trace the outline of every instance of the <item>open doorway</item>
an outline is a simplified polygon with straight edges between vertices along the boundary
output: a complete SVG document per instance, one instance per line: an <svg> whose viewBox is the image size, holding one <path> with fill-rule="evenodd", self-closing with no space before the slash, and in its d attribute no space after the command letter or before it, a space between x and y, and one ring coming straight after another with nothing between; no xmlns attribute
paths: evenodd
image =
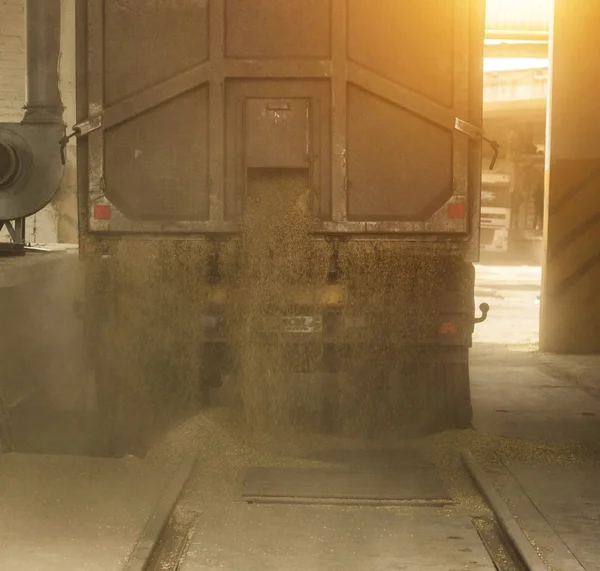
<svg viewBox="0 0 600 571"><path fill-rule="evenodd" d="M481 235L481 255L477 270L476 299L492 304L495 318L477 328L476 341L483 343L498 343L536 350L539 342L539 307L543 245L544 176L547 104L549 92L549 43L554 0L487 0L487 13L484 70L484 128L486 135L500 143L500 156L493 171L489 169L491 158L484 147L482 182Z"/></svg>

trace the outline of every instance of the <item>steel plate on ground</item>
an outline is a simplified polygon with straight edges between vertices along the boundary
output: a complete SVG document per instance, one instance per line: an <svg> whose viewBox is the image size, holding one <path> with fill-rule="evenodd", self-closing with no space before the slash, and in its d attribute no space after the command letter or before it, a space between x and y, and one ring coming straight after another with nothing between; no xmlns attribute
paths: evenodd
<svg viewBox="0 0 600 571"><path fill-rule="evenodd" d="M441 506L452 502L451 498L433 467L424 464L412 465L399 463L394 465L376 462L371 466L356 464L330 468L292 468L258 467L249 469L246 474L242 494L245 501L255 503L278 503L359 505L363 504L386 505L420 505Z"/></svg>
<svg viewBox="0 0 600 571"><path fill-rule="evenodd" d="M306 459L346 468L358 468L364 471L379 470L397 470L421 468L427 468L434 470L433 464L421 456L415 449L409 447L400 449L338 449L322 450L308 455Z"/></svg>

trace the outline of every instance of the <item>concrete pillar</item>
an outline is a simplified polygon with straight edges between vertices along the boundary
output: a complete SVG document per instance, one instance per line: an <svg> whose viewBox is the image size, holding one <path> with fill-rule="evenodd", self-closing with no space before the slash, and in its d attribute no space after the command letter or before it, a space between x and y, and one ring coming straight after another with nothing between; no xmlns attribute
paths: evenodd
<svg viewBox="0 0 600 571"><path fill-rule="evenodd" d="M600 353L600 103L600 52L598 48L598 32L600 28L600 0L556 0L552 53L551 79L546 167L545 261L543 271L540 346L542 351L565 353Z"/></svg>

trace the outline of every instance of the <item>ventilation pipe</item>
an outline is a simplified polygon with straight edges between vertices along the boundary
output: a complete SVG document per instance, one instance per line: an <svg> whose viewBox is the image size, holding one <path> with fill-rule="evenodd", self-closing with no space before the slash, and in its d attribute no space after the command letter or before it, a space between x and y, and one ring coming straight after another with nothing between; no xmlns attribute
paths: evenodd
<svg viewBox="0 0 600 571"><path fill-rule="evenodd" d="M27 61L27 97L26 110L23 123L62 123L63 108L59 88L59 72L61 24L61 0L27 0L26 7Z"/></svg>
<svg viewBox="0 0 600 571"><path fill-rule="evenodd" d="M45 207L59 189L63 171L61 161L59 141L64 135L63 108L59 88L59 69L61 29L61 0L27 0L26 8L27 58L27 98L24 117L21 123L0 123L0 228L5 225L12 229L11 221L22 221Z"/></svg>

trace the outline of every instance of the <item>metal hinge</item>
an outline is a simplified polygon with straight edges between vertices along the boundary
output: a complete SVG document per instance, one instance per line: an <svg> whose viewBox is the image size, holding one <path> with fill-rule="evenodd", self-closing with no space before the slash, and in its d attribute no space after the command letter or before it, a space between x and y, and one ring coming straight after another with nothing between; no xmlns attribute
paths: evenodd
<svg viewBox="0 0 600 571"><path fill-rule="evenodd" d="M493 170L498 158L500 146L498 142L490 139L486 137L482 129L466 121L460 119L456 116L455 121L454 128L475 140L482 140L488 143L493 151L493 155L489 170Z"/></svg>

